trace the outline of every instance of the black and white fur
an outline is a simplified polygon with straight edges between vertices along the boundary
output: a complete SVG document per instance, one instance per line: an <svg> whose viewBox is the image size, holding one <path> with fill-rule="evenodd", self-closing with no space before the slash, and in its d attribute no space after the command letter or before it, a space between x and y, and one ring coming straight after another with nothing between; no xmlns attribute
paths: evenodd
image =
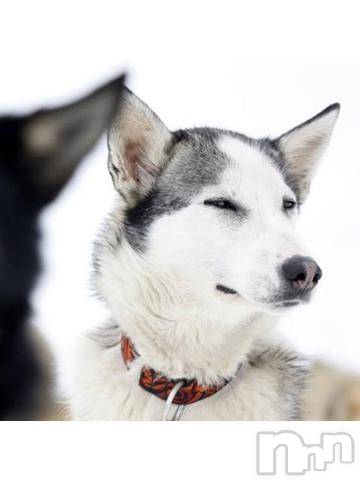
<svg viewBox="0 0 360 480"><path fill-rule="evenodd" d="M106 129L118 108L123 80L121 76L74 103L58 108L43 110L24 116L0 116L0 348L0 419L28 419L40 415L39 409L46 401L47 388L43 385L47 380L42 360L42 343L29 326L30 309L30 294L41 270L39 246L40 236L38 221L41 212L58 194L73 174L82 159L94 145Z"/></svg>
<svg viewBox="0 0 360 480"><path fill-rule="evenodd" d="M145 364L173 379L197 379L200 384L211 385L230 379L230 383L217 394L185 408L181 418L185 420L289 420L298 418L301 396L307 372L306 362L298 355L271 338L271 331L278 316L294 305L310 299L310 293L301 295L291 290L281 274L281 266L289 257L306 254L297 237L295 226L298 209L306 198L311 180L329 139L339 111L339 104L332 105L311 119L277 138L253 139L235 132L206 128L170 132L158 117L131 92L127 90L120 114L109 132L109 168L114 185L119 194L117 204L103 228L95 252L95 288L108 307L111 321L83 341L75 357L70 403L73 416L78 419L158 420L162 418L165 402L146 392L138 384L140 370ZM121 334L129 335L140 355L127 371L121 357L119 342Z"/></svg>

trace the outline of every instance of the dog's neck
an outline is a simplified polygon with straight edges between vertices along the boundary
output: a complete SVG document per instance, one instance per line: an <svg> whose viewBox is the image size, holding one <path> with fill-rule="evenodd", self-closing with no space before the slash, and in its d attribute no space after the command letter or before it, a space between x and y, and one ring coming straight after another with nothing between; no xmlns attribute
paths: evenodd
<svg viewBox="0 0 360 480"><path fill-rule="evenodd" d="M241 364L245 363L257 339L273 326L275 318L250 310L242 305L228 308L211 305L207 307L189 294L183 285L149 265L124 242L118 251L102 259L102 267L97 280L98 289L110 308L113 320L121 332L129 337L134 344L142 362L170 378L181 378L194 379L205 385L214 385L234 376Z"/></svg>

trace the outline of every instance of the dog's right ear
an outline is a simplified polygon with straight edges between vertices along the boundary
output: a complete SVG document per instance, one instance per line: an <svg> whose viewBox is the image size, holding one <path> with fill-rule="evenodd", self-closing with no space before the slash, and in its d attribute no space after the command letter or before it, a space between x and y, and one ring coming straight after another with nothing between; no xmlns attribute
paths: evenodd
<svg viewBox="0 0 360 480"><path fill-rule="evenodd" d="M122 100L120 112L109 132L108 138L109 156L108 165L115 189L120 193L129 207L133 206L150 191L165 162L167 150L171 144L172 135L164 124L150 108L129 90L125 89Z"/></svg>

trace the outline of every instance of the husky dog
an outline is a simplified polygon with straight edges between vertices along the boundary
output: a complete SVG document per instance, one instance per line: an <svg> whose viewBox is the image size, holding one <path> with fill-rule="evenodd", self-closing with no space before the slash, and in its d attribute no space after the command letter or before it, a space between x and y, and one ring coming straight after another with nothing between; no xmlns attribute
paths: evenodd
<svg viewBox="0 0 360 480"><path fill-rule="evenodd" d="M77 102L58 108L39 111L26 116L0 117L0 327L0 419L29 419L38 414L40 402L46 401L44 385L46 374L42 367L38 351L42 343L28 324L30 313L30 294L41 269L39 250L40 237L38 219L43 208L53 201L75 171L83 156L87 154L108 126L118 108L123 80L121 76Z"/></svg>
<svg viewBox="0 0 360 480"><path fill-rule="evenodd" d="M75 419L146 420L172 419L191 420L291 420L300 418L299 406L308 369L304 359L274 340L271 331L278 316L302 302L307 302L321 275L320 267L304 250L297 238L295 227L298 211L308 194L310 182L329 139L339 112L339 104L331 105L314 117L277 138L252 139L240 133L210 128L199 128L170 132L148 106L127 90L124 95L121 110L108 135L109 156L108 165L114 186L118 193L117 205L103 228L95 252L95 289L109 309L111 321L81 341L75 357L72 384L70 388L70 408Z"/></svg>

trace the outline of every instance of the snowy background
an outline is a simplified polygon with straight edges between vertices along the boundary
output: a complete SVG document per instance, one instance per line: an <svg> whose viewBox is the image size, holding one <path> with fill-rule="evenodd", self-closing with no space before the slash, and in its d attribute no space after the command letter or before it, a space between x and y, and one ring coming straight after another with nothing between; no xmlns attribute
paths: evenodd
<svg viewBox="0 0 360 480"><path fill-rule="evenodd" d="M115 6L121 2L102 2L97 9L89 5L45 2L22 2L14 1L2 12L0 33L1 85L0 112L26 112L41 106L53 106L73 99L122 71L129 71L128 85L153 108L171 129L204 125L234 129L254 136L277 135L313 115L331 103L340 101L342 109L332 142L317 176L300 221L300 228L311 252L323 269L324 275L313 303L295 311L281 322L280 329L303 351L360 372L360 316L358 307L360 262L360 174L359 141L360 62L351 60L316 59L317 50L304 59L287 49L288 24L281 27L282 43L270 44L271 34L266 11L257 18L256 29L249 30L240 8L231 11L208 6L205 11L200 4L182 2L172 9L168 2L156 8L159 2L122 2L123 9ZM68 354L75 337L106 316L101 305L89 296L88 282L92 243L102 218L110 208L114 194L106 166L106 151L104 141L88 156L74 179L55 204L44 213L42 221L45 272L34 294L35 319L56 350L65 385ZM315 29L309 17L307 29Z"/></svg>

